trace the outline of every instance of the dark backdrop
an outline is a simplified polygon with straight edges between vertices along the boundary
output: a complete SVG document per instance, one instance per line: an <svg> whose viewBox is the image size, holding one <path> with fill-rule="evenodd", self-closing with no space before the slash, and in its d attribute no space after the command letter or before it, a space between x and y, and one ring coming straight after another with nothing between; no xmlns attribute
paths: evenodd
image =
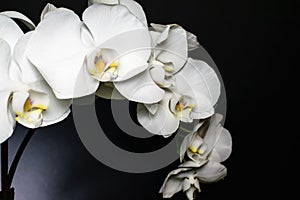
<svg viewBox="0 0 300 200"><path fill-rule="evenodd" d="M290 105L283 103L282 98L292 99L288 89L281 84L288 82L291 86L298 84L289 76L296 73L296 69L290 59L297 57L298 49L293 36L299 35L298 27L299 23L297 9L298 1L287 2L283 5L280 1L263 1L242 0L238 1L204 0L188 0L184 1L164 0L139 0L147 14L149 22L162 23L178 23L197 35L201 44L210 54L218 66L223 78L226 88L228 104L228 110L225 126L232 134L234 143L232 156L225 164L228 168L228 175L224 181L210 185L202 185L202 193L197 195L197 199L204 200L222 198L227 199L236 198L241 199L268 198L280 196L281 186L290 184L279 177L280 169L291 177L298 173L290 166L295 166L291 154L299 143L296 139L281 139L276 133L284 128L285 132L289 131L288 126L283 126L283 119L288 118L287 111L293 110L293 100ZM129 174L116 171L105 166L93 158L81 144L71 117L59 124L46 128L39 129L34 136L23 156L15 177L13 184L16 188L16 200L58 200L139 199L161 199L159 189L167 173L176 167L178 162L170 166L155 172L144 174ZM37 23L42 9L46 4L45 0L34 1L30 0L2 0L0 4L0 10L16 10L22 12ZM55 5L67 7L75 10L79 15L85 9L87 4L85 0L68 1L58 0L48 0ZM10 141L10 154L14 152L25 133L25 128L19 126ZM113 139L118 142L118 136L123 134L112 126L108 126L109 131L113 134ZM131 146L137 142L123 136L120 143ZM104 108L109 105L109 101L97 100L97 107ZM173 199L183 199L184 195L178 194ZM289 149L284 148L283 143L291 144ZM110 123L106 117L101 123ZM279 114L282 110L286 114ZM162 141L157 137L158 143ZM280 167L283 162L284 167Z"/></svg>

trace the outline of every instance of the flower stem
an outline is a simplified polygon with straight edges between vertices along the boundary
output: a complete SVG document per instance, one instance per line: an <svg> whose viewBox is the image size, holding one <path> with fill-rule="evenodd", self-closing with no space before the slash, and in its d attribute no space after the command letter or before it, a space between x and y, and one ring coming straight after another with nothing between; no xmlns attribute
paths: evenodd
<svg viewBox="0 0 300 200"><path fill-rule="evenodd" d="M190 134L194 132L191 130L186 129L186 128L180 126L180 127L178 128L186 133Z"/></svg>
<svg viewBox="0 0 300 200"><path fill-rule="evenodd" d="M11 166L9 170L8 177L8 183L10 189L16 170L18 165L18 164L22 156L24 151L33 135L35 131L35 129L29 129L29 130L23 140L19 148L18 149L16 154L12 162Z"/></svg>
<svg viewBox="0 0 300 200"><path fill-rule="evenodd" d="M1 180L2 192L2 196L4 199L8 199L9 192L8 175L7 177L8 167L8 141L6 141L1 144Z"/></svg>

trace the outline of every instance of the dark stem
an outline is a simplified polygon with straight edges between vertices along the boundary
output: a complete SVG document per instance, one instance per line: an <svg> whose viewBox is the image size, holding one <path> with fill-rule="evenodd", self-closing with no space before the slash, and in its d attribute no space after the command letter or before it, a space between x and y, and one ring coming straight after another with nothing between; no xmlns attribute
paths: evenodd
<svg viewBox="0 0 300 200"><path fill-rule="evenodd" d="M8 177L8 183L10 189L16 170L18 165L18 164L26 147L27 146L35 131L35 129L29 129L28 133L27 133L22 142L12 162L11 166L9 170Z"/></svg>
<svg viewBox="0 0 300 200"><path fill-rule="evenodd" d="M2 190L2 194L4 199L7 199L9 194L9 183L7 174L8 170L8 142L7 140L1 144L1 178Z"/></svg>

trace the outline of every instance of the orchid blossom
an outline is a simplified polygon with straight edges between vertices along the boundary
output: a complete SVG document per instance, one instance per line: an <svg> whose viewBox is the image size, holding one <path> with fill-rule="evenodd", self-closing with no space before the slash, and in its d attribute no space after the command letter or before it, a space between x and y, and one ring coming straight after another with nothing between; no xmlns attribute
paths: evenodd
<svg viewBox="0 0 300 200"><path fill-rule="evenodd" d="M182 156L186 150L189 160L179 166L179 168L169 173L160 191L163 195L164 198L170 198L176 193L180 191L186 192L186 194L189 200L194 199L194 191L201 191L200 186L200 182L205 183L209 183L218 181L224 178L227 173L226 167L220 163L223 162L228 158L231 153L232 147L232 139L230 133L224 128L221 125L222 115L216 114L204 122L199 123L195 128L195 132L187 136L182 143L181 150Z"/></svg>
<svg viewBox="0 0 300 200"><path fill-rule="evenodd" d="M180 121L191 123L195 119L204 119L214 115L214 107L220 95L221 87L220 82L217 75L211 67L206 63L202 61L189 58L186 64L180 71L173 75L175 80L174 82L174 86L165 89L166 94L163 100L156 104L139 104L137 112L138 120L144 128L146 128L151 133L168 137L178 129Z"/></svg>
<svg viewBox="0 0 300 200"><path fill-rule="evenodd" d="M13 133L16 122L32 129L53 124L61 121L67 117L70 112L69 107L71 104L71 100L57 100L51 89L39 73L26 57L25 52L28 40L33 32L30 32L25 35L15 22L8 16L15 16L16 13L0 13L0 67L1 71L0 78L0 124L0 143L1 143L8 139Z"/></svg>
<svg viewBox="0 0 300 200"><path fill-rule="evenodd" d="M163 98L164 92L154 83L149 74L147 62L151 53L151 38L148 29L143 22L132 13L141 16L142 8L138 9L136 3L126 0L124 4L132 6L119 5L107 5L98 3L94 3L85 10L81 21L77 15L71 10L64 8L56 8L53 6L49 6L44 10L42 20L39 24L29 40L26 53L30 61L34 64L53 90L56 96L61 99L75 98L85 96L93 93L99 88L99 83L111 82L121 95L130 100L145 103L153 103L158 102ZM139 85L132 85L132 81L133 77L143 78L143 83Z"/></svg>
<svg viewBox="0 0 300 200"><path fill-rule="evenodd" d="M222 163L228 159L232 150L232 139L230 134L221 124L223 116L215 113L215 106L218 101L221 91L221 83L214 69L203 61L189 58L189 52L200 47L197 37L177 24L161 25L152 23L149 30L147 19L142 7L133 0L88 0L89 6L83 13L81 18L71 10L66 8L58 8L48 3L41 13L41 21L36 27L32 21L20 13L12 11L0 12L0 143L7 155L8 148L6 140L12 135L17 122L28 128L33 129L54 124L64 120L70 113L70 107L73 98L80 98L94 93L98 96L109 99L125 99L138 102L137 111L137 117L140 124L151 133L165 137L171 136L179 127L181 122L191 123L197 121L199 122L191 133L184 138L180 148L180 164L178 169L171 171L165 180L160 190L164 198L170 198L179 191L185 192L189 200L193 200L196 191L201 192L200 183L211 183L223 179L227 174L227 169ZM11 18L16 18L20 20L32 30L25 34ZM24 147L29 140L25 138L12 165L16 167ZM2 167L2 176L8 176L12 180L15 168L8 171ZM7 156L3 156L3 163L8 163ZM3 190L8 191L11 184L7 185ZM31 137L34 131L27 135Z"/></svg>
<svg viewBox="0 0 300 200"><path fill-rule="evenodd" d="M195 49L199 47L199 44L197 40L196 36L190 33L185 30L180 26L176 24L166 25L155 24L151 24L154 30L150 31L152 38L152 45L153 51L149 62L150 64L150 72L154 81L161 87L166 88L171 87L174 83L174 79L173 75L177 73L186 63L188 59L188 52Z"/></svg>

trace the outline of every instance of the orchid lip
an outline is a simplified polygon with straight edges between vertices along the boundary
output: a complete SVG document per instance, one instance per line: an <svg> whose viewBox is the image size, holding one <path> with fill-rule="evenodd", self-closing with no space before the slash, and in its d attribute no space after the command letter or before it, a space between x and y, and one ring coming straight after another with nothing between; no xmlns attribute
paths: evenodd
<svg viewBox="0 0 300 200"><path fill-rule="evenodd" d="M191 113L191 112L195 106L195 105L192 104L187 101L185 101L182 99L180 100L179 100L175 106L176 107L171 110L173 110L173 114L178 117L180 117L186 114L183 113L189 113L187 114Z"/></svg>
<svg viewBox="0 0 300 200"><path fill-rule="evenodd" d="M88 63L88 69L91 75L98 80L105 81L111 81L117 78L118 76L118 72L119 60L115 59L117 54L114 50L108 49L100 49L102 48L95 50L89 57L90 61Z"/></svg>
<svg viewBox="0 0 300 200"><path fill-rule="evenodd" d="M16 116L15 119L17 121L22 124L23 120L24 121L30 124L33 124L39 121L41 121L43 112L48 109L48 105L45 105L35 102L32 98L28 97L23 106L23 111L15 111Z"/></svg>

